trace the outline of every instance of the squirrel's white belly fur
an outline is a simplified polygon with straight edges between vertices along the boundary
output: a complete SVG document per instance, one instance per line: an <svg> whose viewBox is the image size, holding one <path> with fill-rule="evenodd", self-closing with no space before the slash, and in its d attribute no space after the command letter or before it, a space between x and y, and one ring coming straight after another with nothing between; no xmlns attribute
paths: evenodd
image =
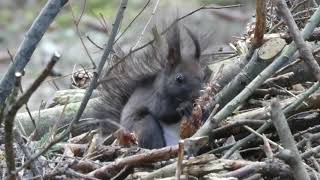
<svg viewBox="0 0 320 180"><path fill-rule="evenodd" d="M163 131L163 136L165 140L167 146L177 145L180 139L179 132L180 126L180 122L173 124L168 124L170 125L161 122L161 124Z"/></svg>

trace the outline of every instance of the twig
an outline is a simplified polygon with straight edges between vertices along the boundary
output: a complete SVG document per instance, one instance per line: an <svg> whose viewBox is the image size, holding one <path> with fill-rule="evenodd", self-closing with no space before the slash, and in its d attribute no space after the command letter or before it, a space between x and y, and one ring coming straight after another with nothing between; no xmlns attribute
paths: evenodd
<svg viewBox="0 0 320 180"><path fill-rule="evenodd" d="M155 5L149 18L140 35L138 38L137 42L135 44L132 48L132 49L136 49L136 48L139 44L147 28L154 16L160 1L161 0L157 0Z"/></svg>
<svg viewBox="0 0 320 180"><path fill-rule="evenodd" d="M274 31L285 22L282 20L280 20L277 24L272 27L267 33L268 34L272 33ZM307 12L314 11L317 9L315 8L309 8L311 9L304 10L297 13L293 14L293 17L296 17L303 14Z"/></svg>
<svg viewBox="0 0 320 180"><path fill-rule="evenodd" d="M79 25L80 22L84 13L86 6L86 0L84 0L83 5L83 7L80 14L79 18L76 21L76 18L74 12L72 8L71 3L69 3L69 7L73 18L74 26L75 24L77 34L86 53L89 58L90 61L93 67L94 70L96 67L96 65L94 61L93 60L92 56L91 56L89 51L84 42L80 32Z"/></svg>
<svg viewBox="0 0 320 180"><path fill-rule="evenodd" d="M267 140L267 142L280 149L283 149L283 147L275 142L267 138L259 133L253 129L247 126L244 126L244 128L245 128L252 133L253 133L257 136L263 139L263 140Z"/></svg>
<svg viewBox="0 0 320 180"><path fill-rule="evenodd" d="M318 146L317 146L308 150L301 154L301 158L306 159L314 155L319 153L320 151L320 145Z"/></svg>
<svg viewBox="0 0 320 180"><path fill-rule="evenodd" d="M298 138L298 137L303 135L307 133L318 132L320 131L320 125L316 125L316 126L311 127L303 131L301 131L295 134L294 137L294 138Z"/></svg>
<svg viewBox="0 0 320 180"><path fill-rule="evenodd" d="M28 104L27 102L25 105L25 107L27 112L33 124L35 129L36 129L36 126L35 121L31 114ZM10 57L10 59L13 63L13 56L9 49L7 51ZM20 85L20 91L23 95L23 90L21 84ZM25 136L26 134L23 128L22 129L22 130L24 134ZM1 112L0 115L1 117ZM19 122L20 124L20 121Z"/></svg>
<svg viewBox="0 0 320 180"><path fill-rule="evenodd" d="M300 33L299 29L294 20L286 4L283 0L277 0L275 1L279 11L287 25L291 35L293 36L293 39L300 53L300 56L305 60L306 64L307 64L317 80L320 81L320 68L317 62L314 57L313 58L312 52L304 40L304 38Z"/></svg>
<svg viewBox="0 0 320 180"><path fill-rule="evenodd" d="M159 149L155 149L148 152L147 153L139 154L123 158L113 162L98 169L88 174L94 177L105 179L108 179L115 175L115 174L125 166L136 165L140 165L148 163L156 162L160 160L166 160L171 158L177 156L178 152L178 145L176 146L172 146L166 147Z"/></svg>
<svg viewBox="0 0 320 180"><path fill-rule="evenodd" d="M103 50L103 47L94 42L90 37L90 36L87 35L86 37L89 41L90 42L99 49L102 50Z"/></svg>
<svg viewBox="0 0 320 180"><path fill-rule="evenodd" d="M64 175L75 178L90 180L97 180L99 179L80 173L75 171L71 169L67 166L59 168L52 173L48 174L43 178L46 179L56 179L53 177L60 175Z"/></svg>
<svg viewBox="0 0 320 180"><path fill-rule="evenodd" d="M184 141L182 140L180 140L178 146L179 146L178 151L178 156L176 170L175 178L178 180L180 180L180 178L182 171L183 168L182 165L184 154Z"/></svg>
<svg viewBox="0 0 320 180"><path fill-rule="evenodd" d="M312 143L314 141L319 139L320 137L320 132L313 134L308 133L307 135L306 133L304 137L303 135L303 139L297 143L298 150L299 149L300 149L304 147L307 143Z"/></svg>
<svg viewBox="0 0 320 180"><path fill-rule="evenodd" d="M14 155L13 154L14 152L12 148L13 142L13 129L14 121L17 111L28 101L31 96L44 80L50 73L53 67L59 59L60 55L57 54L55 57L57 57L51 59L47 66L40 75L32 84L22 96L17 100L8 108L8 112L5 113L5 118L6 116L5 123L5 130L6 152L9 151L8 159L11 161L12 159L11 160L10 154ZM13 169L12 164L7 166L11 173L12 172L15 171L15 166ZM15 174L11 174L9 178L14 178L14 177L17 172L13 173ZM19 81L18 88L20 88L20 83ZM17 74L17 77L19 77L19 74Z"/></svg>
<svg viewBox="0 0 320 180"><path fill-rule="evenodd" d="M13 107L12 107L13 109L16 108L18 109L24 104L28 101L31 96L35 91L41 84L46 78L50 73L52 69L57 62L60 58L61 57L60 54L56 53L55 53L46 67L41 73L40 75L32 84L25 92L17 101Z"/></svg>
<svg viewBox="0 0 320 180"><path fill-rule="evenodd" d="M212 130L212 135L217 137L221 137L221 133L223 135L227 132L233 132L233 129L237 129L243 126L247 126L258 127L264 124L264 121L252 119L238 119L235 121L229 121L225 124L222 126Z"/></svg>
<svg viewBox="0 0 320 180"><path fill-rule="evenodd" d="M151 0L148 0L145 4L144 6L139 12L127 26L123 31L117 38L115 41L115 43L123 36L133 23L142 13L146 8L149 4Z"/></svg>
<svg viewBox="0 0 320 180"><path fill-rule="evenodd" d="M126 179L127 176L133 173L133 168L129 166L125 166L118 174L111 179L112 180L121 180Z"/></svg>
<svg viewBox="0 0 320 180"><path fill-rule="evenodd" d="M0 108L4 105L5 100L11 91L14 85L15 79L15 75L14 77L15 72L22 72L25 67L29 61L37 45L41 39L47 29L62 8L69 0L49 0L36 19L26 34L25 38L20 45L18 50L14 58L14 62L10 66L8 70L2 79L0 85Z"/></svg>
<svg viewBox="0 0 320 180"><path fill-rule="evenodd" d="M237 5L233 5L219 6L210 6L206 5L202 6L197 9L196 9L177 19L177 21L179 21L197 12L201 10L210 9L220 9L231 8L240 7L243 5L239 4L235 4Z"/></svg>
<svg viewBox="0 0 320 180"><path fill-rule="evenodd" d="M264 144L263 147L265 153L267 158L271 159L272 157L273 159L273 153L270 145L266 136L264 134L262 135Z"/></svg>
<svg viewBox="0 0 320 180"><path fill-rule="evenodd" d="M271 103L271 118L276 129L278 133L281 143L284 147L292 152L293 156L289 163L293 170L293 172L295 179L302 179L309 180L310 178L304 166L302 158L300 156L298 149L295 144L295 142L283 112L282 111L280 104L277 99L273 99Z"/></svg>
<svg viewBox="0 0 320 180"><path fill-rule="evenodd" d="M254 34L254 38L253 42L254 46L260 47L261 46L263 42L263 38L265 30L266 22L266 1L264 0L257 0L256 3L256 22Z"/></svg>
<svg viewBox="0 0 320 180"><path fill-rule="evenodd" d="M16 175L14 172L16 168L15 165L15 152L13 147L14 139L13 128L14 130L14 120L15 114L10 113L13 111L8 110L4 112L4 118L5 140L5 157L8 170L8 175L10 180L14 180L16 179ZM18 95L18 91L19 92L22 73L18 72L14 75L16 76L15 81L16 79L15 86L8 100L13 102L9 102L8 106L12 106L12 103L15 103L15 100ZM7 108L10 109L10 108L11 107Z"/></svg>
<svg viewBox="0 0 320 180"><path fill-rule="evenodd" d="M31 157L31 153L30 148L26 145L25 144L21 135L19 131L18 130L14 130L14 133L15 139L20 148L23 152L27 159L30 159ZM34 176L40 176L42 175L41 168L40 170L41 165L39 161L38 162L37 160L32 163L31 164L31 171L32 171Z"/></svg>

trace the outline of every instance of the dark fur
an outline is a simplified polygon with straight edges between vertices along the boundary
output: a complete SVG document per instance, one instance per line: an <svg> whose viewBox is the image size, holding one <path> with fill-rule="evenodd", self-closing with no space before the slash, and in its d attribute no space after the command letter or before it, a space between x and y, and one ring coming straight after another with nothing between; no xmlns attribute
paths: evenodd
<svg viewBox="0 0 320 180"><path fill-rule="evenodd" d="M154 29L153 33L156 40L145 52L143 55L139 55L128 57L124 63L120 63L117 67L112 69L109 74L104 78L110 79L102 83L101 99L96 108L97 109L96 118L103 119L108 119L119 122L124 127L131 131L135 132L138 137L140 146L147 148L158 148L166 145L163 135L162 123L168 124L180 122L181 114L176 110L187 103L191 104L192 100L199 95L199 91L201 87L202 73L199 62L201 50L199 42L194 34L190 30L186 29L186 37L192 40L192 47L184 47L189 52L194 52L187 54L183 53L181 36L179 26L175 24L163 38ZM113 130L106 126L106 124L102 124L102 129L108 133Z"/></svg>

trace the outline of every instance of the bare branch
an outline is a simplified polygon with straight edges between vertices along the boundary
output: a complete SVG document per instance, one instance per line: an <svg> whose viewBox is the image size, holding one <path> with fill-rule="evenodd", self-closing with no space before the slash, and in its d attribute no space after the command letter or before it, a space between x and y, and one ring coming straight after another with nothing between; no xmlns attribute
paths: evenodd
<svg viewBox="0 0 320 180"><path fill-rule="evenodd" d="M306 39L306 36L303 37L300 33L299 29L294 20L284 0L277 0L275 1L279 11L287 25L295 43L298 48L300 55L305 61L308 66L313 73L317 80L320 81L320 68L317 62L314 57L313 58L312 52L304 40L305 37ZM308 37L310 36L309 34Z"/></svg>
<svg viewBox="0 0 320 180"><path fill-rule="evenodd" d="M25 67L29 61L37 45L41 39L47 29L62 8L69 0L49 0L36 19L28 31L17 52L14 58L14 62L10 66L8 70L2 79L0 85L0 107L4 105L5 100L11 91L14 85L15 79L15 75L14 77L15 72L22 72Z"/></svg>

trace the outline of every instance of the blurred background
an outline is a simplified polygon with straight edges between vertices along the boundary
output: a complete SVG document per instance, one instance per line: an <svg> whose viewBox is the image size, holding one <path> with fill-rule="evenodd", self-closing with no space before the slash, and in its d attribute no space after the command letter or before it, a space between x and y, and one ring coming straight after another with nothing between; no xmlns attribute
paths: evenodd
<svg viewBox="0 0 320 180"><path fill-rule="evenodd" d="M64 8L46 33L33 55L31 60L25 70L26 74L23 78L22 83L23 89L26 89L34 79L40 73L55 51L59 52L62 56L60 61L55 68L55 73L61 76L53 77L49 77L47 81L38 89L29 102L30 110L38 110L42 101L49 101L57 90L68 89L71 87L71 79L70 75L75 69L88 68L92 67L90 59L83 46L85 45L93 61L98 62L102 52L100 48L105 46L108 38L107 31L111 30L111 25L116 14L120 1L116 0L77 0L71 2ZM152 20L138 46L150 39L149 31L155 24L160 25L167 21L171 22L173 18L182 16L202 6L209 4L209 6L242 4L241 7L216 10L212 9L201 10L184 19L193 31L201 33L210 34L209 38L212 43L207 53L216 52L223 47L227 47L228 43L234 39L240 37L245 30L247 23L250 22L254 13L254 1L216 0L160 0ZM10 64L11 60L9 53L14 54L28 29L47 1L43 0L0 0L0 79L3 76ZM142 31L151 15L157 0L151 0L142 13L118 41L121 48L127 51L135 45ZM142 9L149 0L129 0L127 8L121 25L120 34ZM74 23L81 17L79 24ZM105 27L106 23L110 27Z"/></svg>

